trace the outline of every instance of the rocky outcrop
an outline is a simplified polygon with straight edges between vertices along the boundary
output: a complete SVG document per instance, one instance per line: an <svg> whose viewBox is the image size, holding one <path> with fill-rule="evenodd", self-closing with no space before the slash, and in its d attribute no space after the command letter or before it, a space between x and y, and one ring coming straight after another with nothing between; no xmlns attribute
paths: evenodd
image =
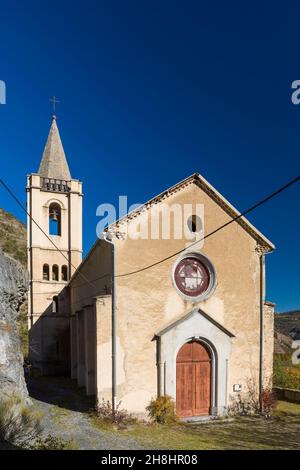
<svg viewBox="0 0 300 470"><path fill-rule="evenodd" d="M274 328L275 326L274 337L274 354L292 354L293 351L292 346L293 341L300 339L300 312L298 309L297 311L293 311L275 314L274 321L275 319Z"/></svg>
<svg viewBox="0 0 300 470"><path fill-rule="evenodd" d="M17 324L17 318L19 314L19 309L25 299L28 286L28 278L27 273L21 264L9 256L0 251L0 400L15 393L19 395L21 398L28 399L28 394L24 378L23 367L23 358L21 352L19 334Z"/></svg>
<svg viewBox="0 0 300 470"><path fill-rule="evenodd" d="M275 330L274 335L274 354L280 354L284 355L287 354L291 355L292 353L292 338L289 336L281 333Z"/></svg>
<svg viewBox="0 0 300 470"><path fill-rule="evenodd" d="M294 340L300 339L300 310L293 311L280 313L275 314L275 329L280 333L290 337Z"/></svg>

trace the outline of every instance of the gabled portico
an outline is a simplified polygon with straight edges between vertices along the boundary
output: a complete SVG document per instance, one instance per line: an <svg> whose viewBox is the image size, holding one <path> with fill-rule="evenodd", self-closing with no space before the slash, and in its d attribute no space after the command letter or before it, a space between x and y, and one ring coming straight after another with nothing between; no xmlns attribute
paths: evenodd
<svg viewBox="0 0 300 470"><path fill-rule="evenodd" d="M179 408L179 390L184 390L182 399L189 400L185 395L189 393L189 388L192 395L190 409L187 416L180 414L184 417L191 416L192 400L198 400L197 410L206 410L205 404L200 400L209 400L208 414L213 415L223 415L228 405L228 383L229 365L232 339L234 335L202 310L195 309L157 333L158 381L158 395L171 395ZM182 351L183 345L190 345L191 353L186 346L186 351ZM195 344L199 345L196 352ZM179 380L185 382L180 385ZM186 372L182 370L185 366ZM205 397L209 392L209 397ZM196 414L204 414L200 412Z"/></svg>

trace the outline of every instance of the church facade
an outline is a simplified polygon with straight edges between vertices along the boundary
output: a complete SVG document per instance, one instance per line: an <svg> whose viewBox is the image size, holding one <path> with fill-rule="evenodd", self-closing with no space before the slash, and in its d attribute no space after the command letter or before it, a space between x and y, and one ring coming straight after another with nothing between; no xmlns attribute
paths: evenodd
<svg viewBox="0 0 300 470"><path fill-rule="evenodd" d="M54 119L38 175L28 176L28 192L30 213L41 225L46 235L29 219L29 265L31 269L31 282L29 319L31 362L42 373L67 373L98 400L108 400L115 405L119 402L130 412L143 416L151 399L160 395L169 395L174 399L178 415L183 418L212 415L223 415L240 394L246 394L250 381L259 392L272 378L273 349L273 324L274 304L265 301L265 255L274 250L274 245L246 219L198 173L191 175L106 228L81 262L81 182L71 179L56 124ZM53 219L56 226L56 234L51 234ZM66 278L62 271L65 265L68 269ZM61 251L51 246L52 239Z"/></svg>

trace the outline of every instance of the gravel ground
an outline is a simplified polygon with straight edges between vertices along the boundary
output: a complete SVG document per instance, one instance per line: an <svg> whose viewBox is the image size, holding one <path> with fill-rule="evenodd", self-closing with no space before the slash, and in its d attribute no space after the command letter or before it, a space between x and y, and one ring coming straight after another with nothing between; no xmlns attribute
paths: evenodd
<svg viewBox="0 0 300 470"><path fill-rule="evenodd" d="M94 426L88 412L92 407L93 403L91 399L84 396L83 391L77 389L73 381L67 379L51 378L28 379L28 388L34 405L37 410L41 412L42 418L43 436L49 435L62 438L65 440L71 440L76 449L111 450L142 449L141 445L131 438L120 436L120 433L98 428Z"/></svg>

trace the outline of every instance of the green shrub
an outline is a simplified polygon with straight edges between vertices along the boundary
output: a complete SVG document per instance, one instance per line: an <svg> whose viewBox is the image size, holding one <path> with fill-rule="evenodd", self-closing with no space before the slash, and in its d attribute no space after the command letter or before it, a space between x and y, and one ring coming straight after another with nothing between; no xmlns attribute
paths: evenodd
<svg viewBox="0 0 300 470"><path fill-rule="evenodd" d="M274 385L280 387L284 388L288 388L300 390L300 377L292 374L289 370L289 368L291 365L291 357L282 355L274 355L273 381Z"/></svg>
<svg viewBox="0 0 300 470"><path fill-rule="evenodd" d="M30 447L31 450L74 450L75 448L74 444L71 440L67 440L67 441L61 438L52 436L49 433L49 435L43 438L42 437L38 437L35 442L33 446Z"/></svg>
<svg viewBox="0 0 300 470"><path fill-rule="evenodd" d="M25 445L35 439L41 431L40 420L40 415L34 411L31 407L25 405L19 397L15 396L0 402L0 442L4 442L15 443Z"/></svg>
<svg viewBox="0 0 300 470"><path fill-rule="evenodd" d="M26 228L24 224L16 219L12 214L6 212L2 209L0 209L0 247L3 251L22 263L25 268L27 265L27 257L26 234Z"/></svg>
<svg viewBox="0 0 300 470"><path fill-rule="evenodd" d="M244 393L238 394L234 401L230 406L228 410L229 415L249 416L256 415L261 415L267 418L271 417L272 413L276 407L277 402L276 398L276 394L273 392L271 383L262 389L261 395L259 395L259 388L255 381L251 379L247 381L247 385L246 389Z"/></svg>
<svg viewBox="0 0 300 470"><path fill-rule="evenodd" d="M276 395L272 389L271 387L267 387L262 390L262 391L260 399L261 401L261 406L260 413L265 417L271 417L277 405L277 400Z"/></svg>
<svg viewBox="0 0 300 470"><path fill-rule="evenodd" d="M27 300L26 300L20 309L16 324L17 323L21 345L21 351L25 362L27 361L28 357L29 345L28 324L27 314L28 308L28 304Z"/></svg>
<svg viewBox="0 0 300 470"><path fill-rule="evenodd" d="M175 409L175 404L172 398L168 395L164 395L151 400L150 404L146 408L150 418L154 421L160 424L169 424L173 423L177 421L177 417Z"/></svg>
<svg viewBox="0 0 300 470"><path fill-rule="evenodd" d="M121 408L121 401L117 403L114 411L112 405L109 400L105 401L103 398L102 401L98 403L95 409L95 413L98 418L104 422L113 423L120 425L133 424L137 420L126 410Z"/></svg>

